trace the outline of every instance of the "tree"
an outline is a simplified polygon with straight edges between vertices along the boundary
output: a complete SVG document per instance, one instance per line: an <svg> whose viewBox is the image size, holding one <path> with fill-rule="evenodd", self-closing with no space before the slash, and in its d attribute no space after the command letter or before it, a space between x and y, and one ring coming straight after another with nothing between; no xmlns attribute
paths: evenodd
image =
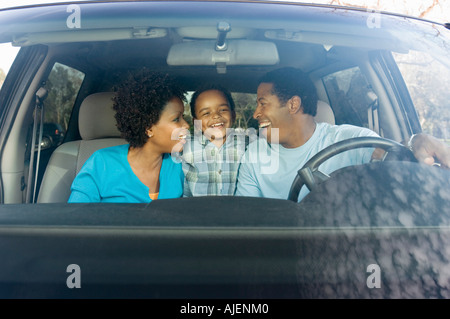
<svg viewBox="0 0 450 319"><path fill-rule="evenodd" d="M450 1L446 0L421 0L420 2L407 0L394 0L396 1L388 0L329 0L327 4L342 6L349 6L363 8L370 10L384 11L403 14L436 21L444 23L449 22L448 12L450 12ZM312 0L312 3L325 3L328 1Z"/></svg>
<svg viewBox="0 0 450 319"><path fill-rule="evenodd" d="M236 119L235 123L235 127L239 127L245 129L252 127L258 130L258 123L253 117L254 110L256 109L256 98L255 94L237 93L232 93L232 96L235 103Z"/></svg>
<svg viewBox="0 0 450 319"><path fill-rule="evenodd" d="M450 113L447 107L448 101L450 98L450 93L444 90L438 91L437 88L449 88L450 82L448 68L438 64L430 58L424 55L416 53L402 55L398 54L393 54L399 66L418 114L423 131L442 139L446 140L450 140ZM343 6L350 6L362 8L369 10L384 11L408 15L444 23L450 22L450 1L446 0L423 0L418 3L405 0L329 0L327 4ZM324 3L324 1L316 0L310 2Z"/></svg>
<svg viewBox="0 0 450 319"><path fill-rule="evenodd" d="M67 129L68 124L76 96L81 85L83 78L82 73L76 70L63 65L56 63L51 72L47 81L46 86L48 92L48 96L45 102L45 122L49 122L58 123L62 125L64 129Z"/></svg>

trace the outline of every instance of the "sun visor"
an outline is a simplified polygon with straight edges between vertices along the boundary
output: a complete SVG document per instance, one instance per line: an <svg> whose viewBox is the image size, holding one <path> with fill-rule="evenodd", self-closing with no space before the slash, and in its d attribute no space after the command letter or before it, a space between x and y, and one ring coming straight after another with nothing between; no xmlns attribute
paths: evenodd
<svg viewBox="0 0 450 319"><path fill-rule="evenodd" d="M263 41L239 40L227 40L225 47L217 48L215 40L200 40L196 41L191 41L174 44L170 49L167 59L168 65L175 66L185 66L189 65L208 66L221 65L225 66L230 65L276 65L279 61L279 56L277 48L273 42Z"/></svg>

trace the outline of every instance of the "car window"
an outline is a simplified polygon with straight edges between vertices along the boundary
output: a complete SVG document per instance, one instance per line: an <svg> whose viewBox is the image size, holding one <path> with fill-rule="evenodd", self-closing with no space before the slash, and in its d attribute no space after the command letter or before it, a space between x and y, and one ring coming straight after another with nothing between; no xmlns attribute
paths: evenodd
<svg viewBox="0 0 450 319"><path fill-rule="evenodd" d="M44 173L54 150L63 143L74 104L84 78L84 73L61 63L55 63L53 66L44 86L47 90L47 94L42 103L43 115L44 117L42 127L39 124L41 115L36 116L36 108L33 114L34 122L29 126L27 140L28 147L25 156L26 164L33 162L37 167L37 173L35 178L36 188L33 198L37 198ZM34 148L34 160L30 159L31 146L33 142L33 128L35 141ZM40 146L38 142L40 139ZM42 135L40 133L42 129Z"/></svg>
<svg viewBox="0 0 450 319"><path fill-rule="evenodd" d="M48 91L48 95L45 100L44 125L44 134L49 140L51 147L55 147L61 144L64 138L75 101L84 78L84 73L76 69L60 63L55 63L53 66L45 85L45 87Z"/></svg>
<svg viewBox="0 0 450 319"><path fill-rule="evenodd" d="M411 50L408 54L393 53L393 56L397 63L407 86L419 117L422 128L425 132L444 140L450 143L450 111L448 107L448 102L450 98L450 68L431 56L427 52Z"/></svg>
<svg viewBox="0 0 450 319"><path fill-rule="evenodd" d="M258 129L258 121L253 118L253 114L256 108L256 94L244 93L240 93L236 92L231 94L236 104L236 114L235 127L241 128L245 129L252 128Z"/></svg>
<svg viewBox="0 0 450 319"><path fill-rule="evenodd" d="M361 71L359 67L351 67L353 68L344 69L330 74L323 77L322 80L335 115L336 124L351 124L366 127L378 132L377 122L373 115L376 111L377 96L369 84L365 76Z"/></svg>
<svg viewBox="0 0 450 319"><path fill-rule="evenodd" d="M11 65L16 57L19 50L19 48L15 47L14 47L9 43L0 43L0 88L2 87L3 83Z"/></svg>
<svg viewBox="0 0 450 319"><path fill-rule="evenodd" d="M6 76L5 71L4 73L3 69L0 69L0 89L3 84L4 80Z"/></svg>

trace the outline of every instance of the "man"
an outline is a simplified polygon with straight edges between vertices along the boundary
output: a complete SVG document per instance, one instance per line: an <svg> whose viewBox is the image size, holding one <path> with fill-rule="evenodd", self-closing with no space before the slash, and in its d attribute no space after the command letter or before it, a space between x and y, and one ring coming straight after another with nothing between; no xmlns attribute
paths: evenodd
<svg viewBox="0 0 450 319"><path fill-rule="evenodd" d="M253 115L258 121L261 134L265 136L267 141L265 146L261 141L256 141L250 144L243 158L239 169L236 195L287 199L291 185L299 169L313 156L326 147L342 140L355 137L374 136L379 136L369 129L350 125L332 125L325 123L316 123L314 119L317 108L317 97L315 87L307 75L298 69L290 68L283 68L268 73L261 79L257 91L257 107ZM420 161L430 164L434 163L434 157L438 158L443 166L450 167L450 149L437 139L425 134L414 135L412 144L416 158ZM383 152L369 148L361 148L344 152L323 163L320 167L320 171L327 174L346 166L354 165L368 162L372 159L377 159L381 157ZM299 194L299 201L309 192L304 186Z"/></svg>

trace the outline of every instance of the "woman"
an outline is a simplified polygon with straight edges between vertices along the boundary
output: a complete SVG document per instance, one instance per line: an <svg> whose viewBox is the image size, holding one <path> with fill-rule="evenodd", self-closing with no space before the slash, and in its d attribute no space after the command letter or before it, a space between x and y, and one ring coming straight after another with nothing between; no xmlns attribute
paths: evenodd
<svg viewBox="0 0 450 319"><path fill-rule="evenodd" d="M170 152L181 152L190 125L183 119L185 92L168 76L144 70L136 74L131 75L127 81L118 87L114 102L115 117L117 122L117 127L129 144L105 148L97 151L88 159L73 182L69 202L150 202L156 199L182 197L184 177L180 163L172 160Z"/></svg>

